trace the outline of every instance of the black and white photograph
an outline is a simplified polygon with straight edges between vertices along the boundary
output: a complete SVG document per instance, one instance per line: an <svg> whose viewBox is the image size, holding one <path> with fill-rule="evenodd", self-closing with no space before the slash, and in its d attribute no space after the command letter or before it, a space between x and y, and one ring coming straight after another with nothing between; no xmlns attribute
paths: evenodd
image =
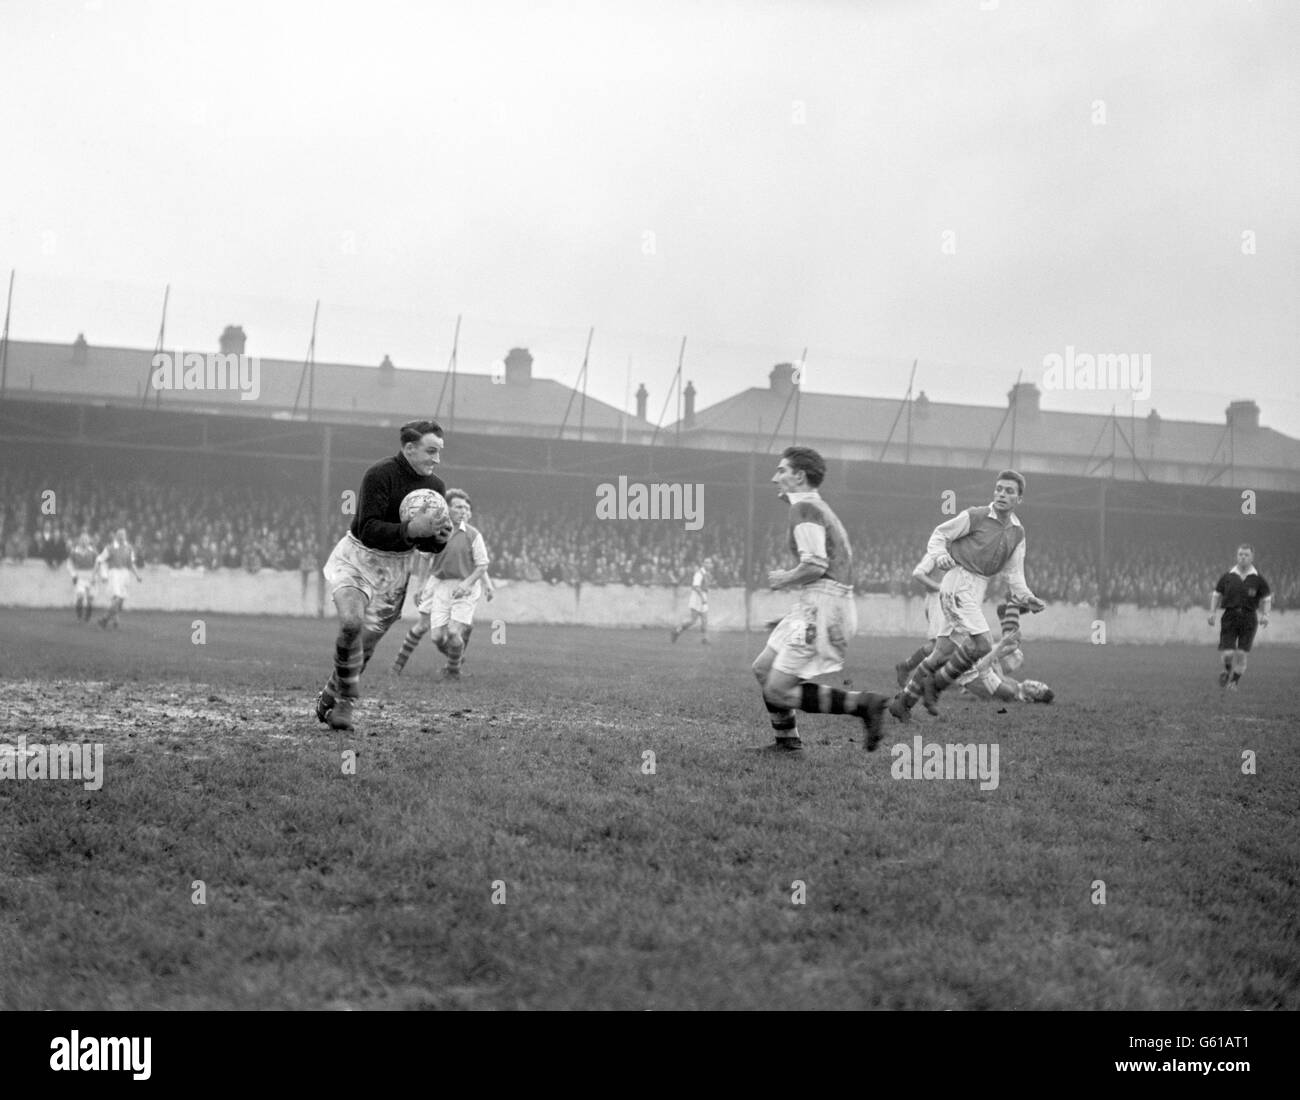
<svg viewBox="0 0 1300 1100"><path fill-rule="evenodd" d="M0 20L0 1010L62 1021L25 1056L44 1071L151 1077L143 1015L377 1012L872 1012L898 1041L926 1019L1129 1020L1080 1073L1249 1077L1254 1020L1300 1009L1300 360L1300 6L1279 0L771 0L767 2L8 0Z"/></svg>

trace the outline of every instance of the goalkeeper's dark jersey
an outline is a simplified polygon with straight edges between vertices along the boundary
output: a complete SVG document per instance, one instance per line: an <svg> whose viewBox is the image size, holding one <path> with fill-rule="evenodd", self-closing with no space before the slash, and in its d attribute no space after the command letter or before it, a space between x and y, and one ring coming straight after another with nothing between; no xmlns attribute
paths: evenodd
<svg viewBox="0 0 1300 1100"><path fill-rule="evenodd" d="M435 475L421 476L400 453L369 468L363 478L356 513L350 531L363 545L376 550L399 552L414 549L436 554L445 548L445 542L433 537L413 539L407 535L408 522L400 519L400 505L405 496L416 489L431 489L445 496L445 483Z"/></svg>

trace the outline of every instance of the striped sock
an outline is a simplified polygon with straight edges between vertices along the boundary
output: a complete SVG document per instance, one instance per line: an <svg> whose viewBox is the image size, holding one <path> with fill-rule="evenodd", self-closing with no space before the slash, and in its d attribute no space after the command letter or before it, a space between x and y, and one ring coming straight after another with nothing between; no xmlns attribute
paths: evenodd
<svg viewBox="0 0 1300 1100"><path fill-rule="evenodd" d="M361 637L357 636L349 642L341 636L336 640L335 669L330 685L331 690L337 698L359 699L359 680L363 665L362 644Z"/></svg>
<svg viewBox="0 0 1300 1100"><path fill-rule="evenodd" d="M383 637L387 629L387 624L377 631L367 627L362 630L362 671L367 667L379 640Z"/></svg>
<svg viewBox="0 0 1300 1100"><path fill-rule="evenodd" d="M933 673L934 684L937 691L941 692L956 682L960 677L977 663L977 656L964 644L956 649L942 667Z"/></svg>
<svg viewBox="0 0 1300 1100"><path fill-rule="evenodd" d="M797 739L799 735L797 728L797 717L793 709L772 704L764 697L764 704L769 713L772 727L777 734L778 738L786 738Z"/></svg>
<svg viewBox="0 0 1300 1100"><path fill-rule="evenodd" d="M921 664L934 648L932 643L917 649L905 662L906 667L909 671Z"/></svg>
<svg viewBox="0 0 1300 1100"><path fill-rule="evenodd" d="M801 696L800 709L809 713L846 714L856 714L864 693L848 691L806 681L800 684Z"/></svg>
<svg viewBox="0 0 1300 1100"><path fill-rule="evenodd" d="M448 669L456 673L460 670L464 649L464 642L459 636L449 633L446 643L446 652L448 659Z"/></svg>
<svg viewBox="0 0 1300 1100"><path fill-rule="evenodd" d="M400 650L392 666L395 671L399 671L404 668L414 650L418 645L424 635L414 627L409 630L404 639Z"/></svg>
<svg viewBox="0 0 1300 1100"><path fill-rule="evenodd" d="M997 611L999 618L1001 631L1003 636L1019 631L1021 611L1020 607L1013 604L1006 603L998 606Z"/></svg>
<svg viewBox="0 0 1300 1100"><path fill-rule="evenodd" d="M928 674L933 676L944 663L946 659L938 655L938 649L937 644L926 657L916 668L901 693L905 704L910 710L923 695L922 678Z"/></svg>

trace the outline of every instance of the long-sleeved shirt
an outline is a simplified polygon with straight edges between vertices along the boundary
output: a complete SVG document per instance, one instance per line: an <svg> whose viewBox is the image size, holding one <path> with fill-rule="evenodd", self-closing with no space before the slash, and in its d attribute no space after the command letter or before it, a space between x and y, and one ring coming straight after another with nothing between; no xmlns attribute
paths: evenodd
<svg viewBox="0 0 1300 1100"><path fill-rule="evenodd" d="M816 490L787 494L790 503L789 524L789 547L802 564L811 564L824 570L823 578L847 586L852 586L852 552L849 540L841 521Z"/></svg>
<svg viewBox="0 0 1300 1100"><path fill-rule="evenodd" d="M407 533L409 522L401 520L400 507L405 496L416 489L430 489L445 495L445 483L435 475L422 476L416 472L402 453L371 466L363 477L355 516L350 529L351 533L366 546L376 550L399 552L416 549L435 554L444 548L444 542L431 536L418 539L411 538Z"/></svg>
<svg viewBox="0 0 1300 1100"><path fill-rule="evenodd" d="M992 504L968 508L935 528L927 546L927 553L936 556L946 553L960 566L969 572L986 577L1004 575L1012 594L1020 601L1034 598L1024 578L1025 534L1023 526L1012 512L1005 524L998 519Z"/></svg>

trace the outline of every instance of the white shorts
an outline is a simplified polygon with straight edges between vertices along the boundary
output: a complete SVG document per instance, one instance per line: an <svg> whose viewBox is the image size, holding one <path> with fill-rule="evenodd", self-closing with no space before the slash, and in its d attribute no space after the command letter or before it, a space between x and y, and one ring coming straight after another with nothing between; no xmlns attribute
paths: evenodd
<svg viewBox="0 0 1300 1100"><path fill-rule="evenodd" d="M368 548L348 531L334 548L322 571L331 596L343 588L356 588L367 597L365 624L368 629L382 633L400 616L405 599L413 551L391 552Z"/></svg>
<svg viewBox="0 0 1300 1100"><path fill-rule="evenodd" d="M470 595L459 599L453 598L453 592L464 583L463 579L439 579L431 576L421 589L417 602L417 609L420 613L429 615L431 627L440 627L452 621L465 625L472 625L475 609L482 592L481 582L475 582Z"/></svg>
<svg viewBox="0 0 1300 1100"><path fill-rule="evenodd" d="M130 570L126 568L114 568L110 567L107 571L109 593L112 598L125 600L129 588L131 576Z"/></svg>
<svg viewBox="0 0 1300 1100"><path fill-rule="evenodd" d="M91 587L95 577L95 573L93 569L73 571L73 576L74 590L83 597L91 595Z"/></svg>
<svg viewBox="0 0 1300 1100"><path fill-rule="evenodd" d="M927 625L927 638L932 639L936 638L942 630L946 621L940 602L939 592L929 591L925 598L924 609Z"/></svg>
<svg viewBox="0 0 1300 1100"><path fill-rule="evenodd" d="M807 679L842 670L846 658L848 643L857 632L857 615L851 587L822 579L799 590L795 606L777 625L769 637L767 647L776 651L772 669Z"/></svg>
<svg viewBox="0 0 1300 1100"><path fill-rule="evenodd" d="M702 597L696 592L692 590L688 606L690 611L707 614L708 610L708 603L707 596Z"/></svg>
<svg viewBox="0 0 1300 1100"><path fill-rule="evenodd" d="M941 583L939 599L945 618L944 624L937 633L936 637L948 637L955 632L964 632L973 636L988 633L990 629L982 609L989 578L972 573L957 565L945 575Z"/></svg>

